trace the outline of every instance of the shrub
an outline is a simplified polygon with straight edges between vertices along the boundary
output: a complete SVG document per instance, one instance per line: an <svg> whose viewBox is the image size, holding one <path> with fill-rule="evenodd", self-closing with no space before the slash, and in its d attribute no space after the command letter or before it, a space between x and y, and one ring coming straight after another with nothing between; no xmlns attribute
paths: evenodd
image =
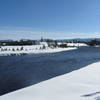
<svg viewBox="0 0 100 100"><path fill-rule="evenodd" d="M68 47L67 46L67 44L63 44L63 43L59 45L59 47L64 48Z"/></svg>
<svg viewBox="0 0 100 100"><path fill-rule="evenodd" d="M13 51L15 51L14 47L12 50Z"/></svg>
<svg viewBox="0 0 100 100"><path fill-rule="evenodd" d="M22 47L20 48L21 52L24 48Z"/></svg>

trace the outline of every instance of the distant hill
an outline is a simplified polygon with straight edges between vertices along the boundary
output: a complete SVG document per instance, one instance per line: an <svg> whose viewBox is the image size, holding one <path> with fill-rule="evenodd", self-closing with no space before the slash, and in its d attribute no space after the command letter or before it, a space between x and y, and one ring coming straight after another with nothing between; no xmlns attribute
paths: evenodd
<svg viewBox="0 0 100 100"><path fill-rule="evenodd" d="M90 42L91 40L95 40L100 41L100 38L77 38L73 39L59 39L56 41L61 42L66 42L75 41L86 42Z"/></svg>
<svg viewBox="0 0 100 100"><path fill-rule="evenodd" d="M13 42L13 40L9 39L5 40L0 40L0 42Z"/></svg>

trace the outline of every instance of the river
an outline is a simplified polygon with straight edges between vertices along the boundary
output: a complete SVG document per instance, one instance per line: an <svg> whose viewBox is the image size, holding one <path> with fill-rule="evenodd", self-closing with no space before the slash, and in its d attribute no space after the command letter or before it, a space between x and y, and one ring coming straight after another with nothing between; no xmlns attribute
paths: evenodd
<svg viewBox="0 0 100 100"><path fill-rule="evenodd" d="M62 75L66 73L68 73L74 70L77 70L83 67L85 67L90 64L100 61L100 47L83 47L73 50L56 53L40 54L33 54L18 56L1 56L0 59L0 95L5 95L3 94L8 93L25 87L33 85L38 83L49 79L57 76Z"/></svg>

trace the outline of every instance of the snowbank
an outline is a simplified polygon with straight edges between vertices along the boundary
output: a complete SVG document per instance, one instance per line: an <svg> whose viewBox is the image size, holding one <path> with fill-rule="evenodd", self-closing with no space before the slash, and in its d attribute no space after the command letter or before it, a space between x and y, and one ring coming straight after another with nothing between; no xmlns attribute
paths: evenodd
<svg viewBox="0 0 100 100"><path fill-rule="evenodd" d="M63 43L68 45L66 46L73 46L71 47L75 46L78 47L87 46L87 44L83 43L65 43L67 42ZM59 42L58 45L59 45L63 44Z"/></svg>
<svg viewBox="0 0 100 100"><path fill-rule="evenodd" d="M32 54L36 53L34 54L39 53L51 53L64 51L68 50L77 49L75 47L73 48L50 48L46 46L45 45L45 49L43 49L43 45L34 45L30 46L4 46L0 48L0 56L9 55L14 54L18 55L23 54L30 54L34 53ZM2 51L2 49L3 49L3 50ZM21 49L22 49L22 50L21 51Z"/></svg>
<svg viewBox="0 0 100 100"><path fill-rule="evenodd" d="M76 47L88 46L86 44L82 43L67 43L67 46L69 46L69 48L52 48L48 47L47 43L45 42L41 42L40 45L32 45L28 46L30 45L26 46L4 46L0 47L0 56L10 55L13 54L18 55L23 54L27 54L34 53L32 54L37 53L52 53L64 51L69 50L76 49ZM62 43L57 43L60 44ZM44 46L46 47L43 47Z"/></svg>
<svg viewBox="0 0 100 100"><path fill-rule="evenodd" d="M88 46L84 43L67 43L67 46Z"/></svg>
<svg viewBox="0 0 100 100"><path fill-rule="evenodd" d="M100 77L99 79L100 73L100 62L98 62L76 71L71 72L71 73L60 76L46 81L40 83L27 88L16 91L17 92L10 93L0 97L0 100L100 100Z"/></svg>

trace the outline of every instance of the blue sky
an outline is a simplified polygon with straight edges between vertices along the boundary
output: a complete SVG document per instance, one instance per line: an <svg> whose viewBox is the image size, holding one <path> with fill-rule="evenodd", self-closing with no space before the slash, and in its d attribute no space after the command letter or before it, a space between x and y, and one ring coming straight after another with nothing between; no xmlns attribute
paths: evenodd
<svg viewBox="0 0 100 100"><path fill-rule="evenodd" d="M28 38L32 39L39 38L42 36L46 38L79 38L96 37L100 37L100 0L0 0L0 39L15 39Z"/></svg>

